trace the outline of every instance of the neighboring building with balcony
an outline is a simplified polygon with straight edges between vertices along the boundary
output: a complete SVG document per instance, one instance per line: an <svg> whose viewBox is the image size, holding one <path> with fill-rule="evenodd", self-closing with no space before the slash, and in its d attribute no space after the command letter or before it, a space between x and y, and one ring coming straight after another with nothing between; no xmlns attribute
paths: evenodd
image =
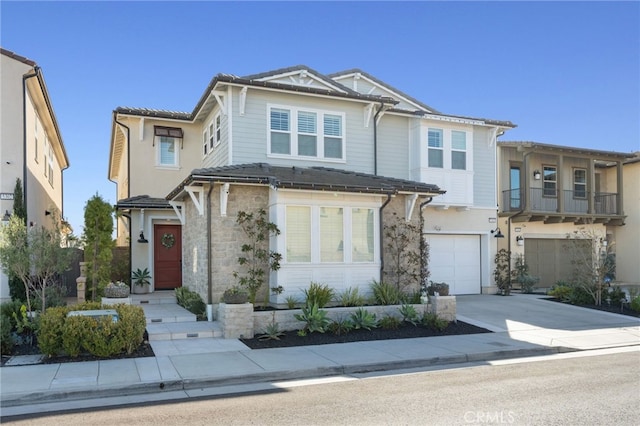
<svg viewBox="0 0 640 426"><path fill-rule="evenodd" d="M569 281L574 271L571 256L561 255L565 249L567 236L578 230L583 230L598 236L603 241L614 243L616 230L625 224L623 173L623 163L634 154L577 148L532 142L498 142L499 223L506 237L500 247L510 250L514 256L523 253L530 268L530 275L540 277L539 287L550 288L556 281Z"/></svg>

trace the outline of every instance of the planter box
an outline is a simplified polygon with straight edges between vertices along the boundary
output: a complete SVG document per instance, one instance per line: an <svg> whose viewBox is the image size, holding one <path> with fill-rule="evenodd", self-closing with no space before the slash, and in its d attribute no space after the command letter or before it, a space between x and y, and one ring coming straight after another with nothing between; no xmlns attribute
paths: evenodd
<svg viewBox="0 0 640 426"><path fill-rule="evenodd" d="M254 338L253 315L253 303L234 304L220 303L218 306L218 320L221 326L224 339L230 338L234 339L241 338Z"/></svg>

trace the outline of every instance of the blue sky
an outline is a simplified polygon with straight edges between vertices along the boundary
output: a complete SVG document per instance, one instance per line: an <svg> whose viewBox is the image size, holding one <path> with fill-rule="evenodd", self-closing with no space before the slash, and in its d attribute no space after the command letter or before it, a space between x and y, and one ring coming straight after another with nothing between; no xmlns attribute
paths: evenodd
<svg viewBox="0 0 640 426"><path fill-rule="evenodd" d="M84 203L96 193L115 205L115 185L107 180L111 114L116 106L124 106L191 111L215 73L246 75L303 63L324 74L358 67L444 113L513 121L519 126L505 135L504 140L524 140L623 152L640 151L640 2L143 2L16 2L3 0L0 6L2 47L34 60L42 67L71 165L64 173L64 214L79 236L82 232Z"/></svg>

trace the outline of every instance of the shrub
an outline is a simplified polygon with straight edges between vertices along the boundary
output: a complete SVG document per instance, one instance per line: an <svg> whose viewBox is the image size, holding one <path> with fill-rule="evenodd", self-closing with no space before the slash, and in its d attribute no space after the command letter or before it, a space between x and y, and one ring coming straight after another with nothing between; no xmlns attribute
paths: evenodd
<svg viewBox="0 0 640 426"><path fill-rule="evenodd" d="M401 303L402 296L401 292L393 285L388 283L383 282L379 282L374 280L371 285L372 290L375 302L378 305L393 305Z"/></svg>
<svg viewBox="0 0 640 426"><path fill-rule="evenodd" d="M328 329L336 335L340 335L345 334L352 330L354 326L352 322L348 319L344 318L338 318L329 325Z"/></svg>
<svg viewBox="0 0 640 426"><path fill-rule="evenodd" d="M631 301L630 306L631 309L637 312L640 312L640 294L639 296L635 296Z"/></svg>
<svg viewBox="0 0 640 426"><path fill-rule="evenodd" d="M285 300L286 300L287 305L288 309L294 309L296 306L298 302L296 298L295 297L290 295L291 296L287 296Z"/></svg>
<svg viewBox="0 0 640 426"><path fill-rule="evenodd" d="M594 299L591 293L581 285L572 286L572 291L569 297L569 303L576 305L590 305L594 304Z"/></svg>
<svg viewBox="0 0 640 426"><path fill-rule="evenodd" d="M331 320L327 318L327 311L321 310L317 304L312 304L314 305L302 307L302 314L295 314L294 316L297 320L305 322L304 330L310 332L316 332L324 333L331 321Z"/></svg>
<svg viewBox="0 0 640 426"><path fill-rule="evenodd" d="M606 291L603 295L603 300L609 299L609 303L616 305L620 305L622 301L626 299L626 294L619 286L615 286L610 290Z"/></svg>
<svg viewBox="0 0 640 426"><path fill-rule="evenodd" d="M11 318L6 315L3 312L0 316L0 354L5 355L11 354L13 350L14 341L12 335L12 331Z"/></svg>
<svg viewBox="0 0 640 426"><path fill-rule="evenodd" d="M371 313L364 308L360 308L350 314L350 319L354 326L354 329L365 329L370 330L377 327L376 315Z"/></svg>
<svg viewBox="0 0 640 426"><path fill-rule="evenodd" d="M206 310L206 306L201 296L196 292L192 291L185 287L180 287L175 289L176 300L178 304L192 313L200 316L204 316Z"/></svg>
<svg viewBox="0 0 640 426"><path fill-rule="evenodd" d="M448 296L449 294L449 286L447 283L443 283L433 282L433 280L427 288L428 295L433 296L434 296L436 292L440 296Z"/></svg>
<svg viewBox="0 0 640 426"><path fill-rule="evenodd" d="M331 302L335 294L335 291L327 285L314 282L311 282L309 288L304 290L305 298L305 302L306 306L311 306L316 305L320 308L324 307L330 302Z"/></svg>
<svg viewBox="0 0 640 426"><path fill-rule="evenodd" d="M398 309L402 317L402 321L413 324L415 327L419 321L419 317L418 313L413 305L404 304Z"/></svg>
<svg viewBox="0 0 640 426"><path fill-rule="evenodd" d="M436 330L441 332L446 329L449 324L448 321L438 317L435 313L425 312L422 318L422 323L425 327Z"/></svg>
<svg viewBox="0 0 640 426"><path fill-rule="evenodd" d="M401 320L393 316L388 315L379 320L378 325L380 327L387 330L394 330L399 328L401 324Z"/></svg>
<svg viewBox="0 0 640 426"><path fill-rule="evenodd" d="M421 304L422 302L422 296L421 291L417 290L410 293L406 294L403 295L402 299L404 303L413 304Z"/></svg>
<svg viewBox="0 0 640 426"><path fill-rule="evenodd" d="M338 295L338 300L341 306L350 307L362 306L365 304L365 300L363 296L359 294L359 288L353 288L349 287Z"/></svg>
<svg viewBox="0 0 640 426"><path fill-rule="evenodd" d="M14 300L9 302L6 302L0 305L0 314L3 318L7 317L10 330L16 330L16 319L14 318L14 314L17 316L21 315L21 306L24 304L18 300Z"/></svg>
<svg viewBox="0 0 640 426"><path fill-rule="evenodd" d="M548 295L549 295L555 298L564 302L569 302L572 291L572 288L566 284L562 282L558 282L548 291Z"/></svg>
<svg viewBox="0 0 640 426"><path fill-rule="evenodd" d="M49 308L40 318L40 325L38 333L38 343L42 353L51 356L63 353L76 358L83 350L97 356L105 357L124 352L130 354L142 343L146 324L144 313L141 307L120 304L115 306L119 318L118 322L113 322L108 318L94 318L82 316L66 317L69 312L75 310L89 310L100 309L100 303L93 302L67 307Z"/></svg>

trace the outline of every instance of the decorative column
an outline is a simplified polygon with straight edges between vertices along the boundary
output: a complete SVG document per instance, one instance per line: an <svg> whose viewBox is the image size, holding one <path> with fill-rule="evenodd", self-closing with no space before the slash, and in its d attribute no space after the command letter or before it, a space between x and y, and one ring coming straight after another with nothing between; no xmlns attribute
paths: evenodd
<svg viewBox="0 0 640 426"><path fill-rule="evenodd" d="M80 276L76 279L77 287L77 299L79 304L85 302L85 295L86 285L87 277L86 279L87 263L85 262L80 262Z"/></svg>

